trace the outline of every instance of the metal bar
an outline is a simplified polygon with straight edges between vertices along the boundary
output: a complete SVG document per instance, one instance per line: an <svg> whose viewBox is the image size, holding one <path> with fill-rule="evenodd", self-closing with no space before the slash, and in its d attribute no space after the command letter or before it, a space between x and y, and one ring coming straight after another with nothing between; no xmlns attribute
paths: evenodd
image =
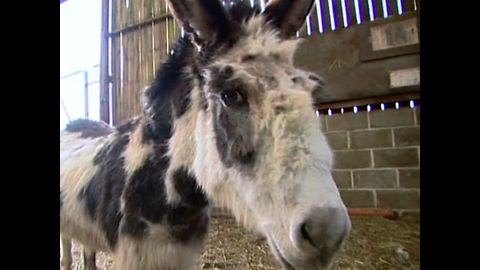
<svg viewBox="0 0 480 270"><path fill-rule="evenodd" d="M109 94L110 83L109 64L109 55L110 57L109 47L108 42L109 44L109 20L110 0L102 0L101 35L101 42L100 65L100 119L106 123L110 123L109 110L110 97Z"/></svg>
<svg viewBox="0 0 480 270"><path fill-rule="evenodd" d="M100 82L100 80L96 80L96 81L89 82L88 85L90 85L95 84Z"/></svg>
<svg viewBox="0 0 480 270"><path fill-rule="evenodd" d="M64 79L68 77L72 77L71 76L85 72L85 70L80 70L75 72L62 76L60 76L60 80Z"/></svg>
<svg viewBox="0 0 480 270"><path fill-rule="evenodd" d="M71 122L71 120L65 105L62 98L61 97L60 95L60 101L63 109L66 115L69 122Z"/></svg>
<svg viewBox="0 0 480 270"><path fill-rule="evenodd" d="M91 67L93 68L87 69L80 70L64 75L60 76L60 80L77 74L82 73L91 69L94 68L96 68L100 66L101 65L97 64L95 65Z"/></svg>
<svg viewBox="0 0 480 270"><path fill-rule="evenodd" d="M88 73L86 70L84 73L84 86L85 104L85 118L88 119L89 119L88 96Z"/></svg>
<svg viewBox="0 0 480 270"><path fill-rule="evenodd" d="M169 13L165 13L165 14L160 15L143 21L138 23L133 24L125 27L124 28L112 31L109 35L111 37L117 36L121 33L123 33L134 30L134 29L149 25L153 23L157 22L161 20L165 20L169 18L173 18L173 15Z"/></svg>

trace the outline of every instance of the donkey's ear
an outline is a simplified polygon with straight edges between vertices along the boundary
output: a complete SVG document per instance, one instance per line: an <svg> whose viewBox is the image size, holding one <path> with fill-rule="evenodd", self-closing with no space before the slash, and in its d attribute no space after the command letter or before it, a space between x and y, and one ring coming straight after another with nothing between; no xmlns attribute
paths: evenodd
<svg viewBox="0 0 480 270"><path fill-rule="evenodd" d="M206 43L213 43L227 38L231 31L231 22L222 5L218 0L168 0L168 5L174 16L187 33L192 34L199 45Z"/></svg>
<svg viewBox="0 0 480 270"><path fill-rule="evenodd" d="M268 4L265 9L264 14L266 16L266 20L279 30L283 38L287 38L293 36L300 28L304 24L306 17L309 13L312 7L314 0L270 0Z"/></svg>

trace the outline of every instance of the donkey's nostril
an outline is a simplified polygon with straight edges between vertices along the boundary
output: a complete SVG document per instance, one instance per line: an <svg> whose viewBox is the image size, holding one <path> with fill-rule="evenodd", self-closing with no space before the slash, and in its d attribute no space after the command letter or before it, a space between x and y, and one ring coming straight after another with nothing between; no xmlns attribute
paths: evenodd
<svg viewBox="0 0 480 270"><path fill-rule="evenodd" d="M335 253L339 249L341 244L349 233L350 229L350 221L346 212L344 209L331 207L327 207L323 208L313 208L303 221L296 228L297 231L296 236L297 246L306 252L311 253L309 252L317 253L321 252L331 254Z"/></svg>
<svg viewBox="0 0 480 270"><path fill-rule="evenodd" d="M315 247L317 247L313 240L312 239L310 234L311 234L312 229L310 223L302 223L300 227L301 234L304 240L306 240L310 244Z"/></svg>

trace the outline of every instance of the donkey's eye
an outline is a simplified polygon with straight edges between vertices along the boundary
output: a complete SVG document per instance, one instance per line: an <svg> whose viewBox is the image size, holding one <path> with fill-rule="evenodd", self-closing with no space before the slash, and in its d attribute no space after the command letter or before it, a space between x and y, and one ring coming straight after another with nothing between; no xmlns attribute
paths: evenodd
<svg viewBox="0 0 480 270"><path fill-rule="evenodd" d="M222 92L221 97L224 103L228 106L240 104L243 102L243 98L241 94L236 90L226 90Z"/></svg>

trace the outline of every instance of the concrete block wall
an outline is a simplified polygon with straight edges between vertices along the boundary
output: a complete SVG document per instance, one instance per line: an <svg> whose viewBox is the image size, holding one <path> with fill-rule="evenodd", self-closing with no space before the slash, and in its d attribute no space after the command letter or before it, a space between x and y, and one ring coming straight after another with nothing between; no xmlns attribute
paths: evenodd
<svg viewBox="0 0 480 270"><path fill-rule="evenodd" d="M330 115L320 115L322 128L335 154L335 161L333 177L347 206L357 208L386 208L402 210L419 210L420 206L420 106L415 107L389 108L383 110L363 111L358 113L348 112Z"/></svg>

